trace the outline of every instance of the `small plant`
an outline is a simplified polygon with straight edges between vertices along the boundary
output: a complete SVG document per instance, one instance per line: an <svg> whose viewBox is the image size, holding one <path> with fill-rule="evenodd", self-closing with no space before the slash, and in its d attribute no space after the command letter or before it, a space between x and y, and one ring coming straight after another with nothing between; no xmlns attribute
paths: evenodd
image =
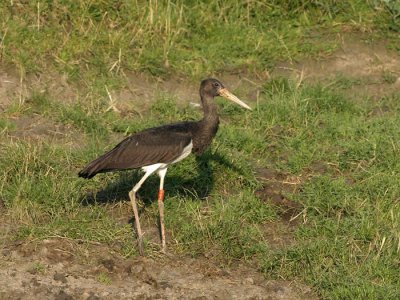
<svg viewBox="0 0 400 300"><path fill-rule="evenodd" d="M5 131L9 131L15 129L15 124L7 119L4 119L0 118L0 132Z"/></svg>
<svg viewBox="0 0 400 300"><path fill-rule="evenodd" d="M383 75L383 81L389 84L391 84L395 83L398 77L391 73L387 72L386 71Z"/></svg>
<svg viewBox="0 0 400 300"><path fill-rule="evenodd" d="M101 283L104 284L108 285L112 283L112 279L111 278L108 274L104 272L100 272L96 277L96 280Z"/></svg>
<svg viewBox="0 0 400 300"><path fill-rule="evenodd" d="M32 266L28 271L29 273L34 274L44 274L46 270L46 266L43 263L39 262L34 262Z"/></svg>
<svg viewBox="0 0 400 300"><path fill-rule="evenodd" d="M381 1L389 11L390 12L392 16L394 21L398 21L398 20L400 16L400 2L397 0L381 0Z"/></svg>

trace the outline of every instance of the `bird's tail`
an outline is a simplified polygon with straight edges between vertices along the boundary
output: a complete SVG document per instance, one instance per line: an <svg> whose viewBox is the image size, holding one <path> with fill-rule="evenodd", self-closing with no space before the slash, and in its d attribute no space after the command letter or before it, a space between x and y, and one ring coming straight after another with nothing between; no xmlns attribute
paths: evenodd
<svg viewBox="0 0 400 300"><path fill-rule="evenodd" d="M78 173L78 176L84 178L89 179L95 176L96 174L105 172L110 171L113 169L107 168L108 159L110 154L110 152L99 157L93 161L88 164L87 166Z"/></svg>

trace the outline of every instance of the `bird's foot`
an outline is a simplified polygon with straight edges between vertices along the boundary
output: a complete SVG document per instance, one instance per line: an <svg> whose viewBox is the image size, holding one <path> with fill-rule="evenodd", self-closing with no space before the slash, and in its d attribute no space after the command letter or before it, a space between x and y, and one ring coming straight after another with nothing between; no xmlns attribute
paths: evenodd
<svg viewBox="0 0 400 300"><path fill-rule="evenodd" d="M171 253L166 251L166 249L162 249L161 252L162 256L168 258L173 259L175 256Z"/></svg>

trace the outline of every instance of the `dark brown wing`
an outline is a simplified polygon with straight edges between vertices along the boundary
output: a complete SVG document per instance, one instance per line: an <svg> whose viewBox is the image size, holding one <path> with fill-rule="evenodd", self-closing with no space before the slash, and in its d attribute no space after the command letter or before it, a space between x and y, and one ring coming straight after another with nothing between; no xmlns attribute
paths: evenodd
<svg viewBox="0 0 400 300"><path fill-rule="evenodd" d="M118 170L122 170L138 168L149 165L159 163L171 163L181 155L185 147L191 143L192 139L192 135L190 129L190 123L179 123L174 125L170 125L148 129L133 135L123 140L113 149L98 158L87 165L84 169L79 172L79 177L91 178L98 173Z"/></svg>

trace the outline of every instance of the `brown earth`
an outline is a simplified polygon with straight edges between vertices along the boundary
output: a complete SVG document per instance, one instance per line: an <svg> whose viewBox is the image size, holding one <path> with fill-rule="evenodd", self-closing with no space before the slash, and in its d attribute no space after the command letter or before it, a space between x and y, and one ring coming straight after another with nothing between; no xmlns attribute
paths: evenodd
<svg viewBox="0 0 400 300"><path fill-rule="evenodd" d="M351 35L339 37L340 42L339 49L326 57L316 60L311 58L296 62L283 62L279 64L272 74L274 76L289 76L296 79L299 84L304 81L313 82L325 82L329 85L335 84L335 80L338 81L343 77L354 81L355 84L346 89L346 93L355 99L366 97L377 99L383 96L389 95L400 90L400 66L399 55L394 51L388 50L387 45L385 41L369 41L366 36L362 37Z"/></svg>
<svg viewBox="0 0 400 300"><path fill-rule="evenodd" d="M232 264L227 266L211 257L191 258L173 254L166 256L139 258L123 258L113 246L55 237L42 241L11 242L8 237L13 228L3 221L0 228L4 233L0 239L0 299L221 299L317 299L311 288L297 282L264 279L252 264ZM340 49L322 60L307 59L297 62L279 64L270 76L291 76L300 83L304 81L314 81L330 82L339 76L359 80L359 84L351 86L348 91L353 97L368 96L376 99L400 90L400 62L397 54L387 49L384 42L367 43L353 37L343 39ZM302 221L302 207L287 196L296 191L305 179L271 169L261 167L256 173L263 187L256 193L261 199L278 207L281 219L264 225L265 236L272 248L281 248L295 243L294 230ZM198 102L197 84L187 84L184 79L174 78L162 81L140 74L127 74L126 87L118 92L110 91L110 101L119 112L132 111L140 114L145 111L158 93L167 93L175 96L179 103ZM34 90L47 89L53 97L62 101L73 101L79 96L65 78L46 75L23 78L7 69L0 67L0 112L14 103L23 103ZM25 116L16 114L12 117L16 127L10 134L12 138L21 139L57 139L65 142L71 129L36 115ZM256 102L261 90L261 83L266 79L239 74L220 74L219 78L244 99ZM327 172L330 167L321 162L314 165L307 171L308 175ZM6 220L6 210L0 198L0 217Z"/></svg>
<svg viewBox="0 0 400 300"><path fill-rule="evenodd" d="M126 259L115 253L112 248L99 244L83 245L71 240L59 238L53 238L44 241L10 245L2 249L2 261L0 271L0 299L7 299L289 299L315 299L309 288L301 284L284 281L265 280L255 269L249 266L239 265L228 267L219 266L210 259L202 258L195 259L176 256L165 256L146 258Z"/></svg>

